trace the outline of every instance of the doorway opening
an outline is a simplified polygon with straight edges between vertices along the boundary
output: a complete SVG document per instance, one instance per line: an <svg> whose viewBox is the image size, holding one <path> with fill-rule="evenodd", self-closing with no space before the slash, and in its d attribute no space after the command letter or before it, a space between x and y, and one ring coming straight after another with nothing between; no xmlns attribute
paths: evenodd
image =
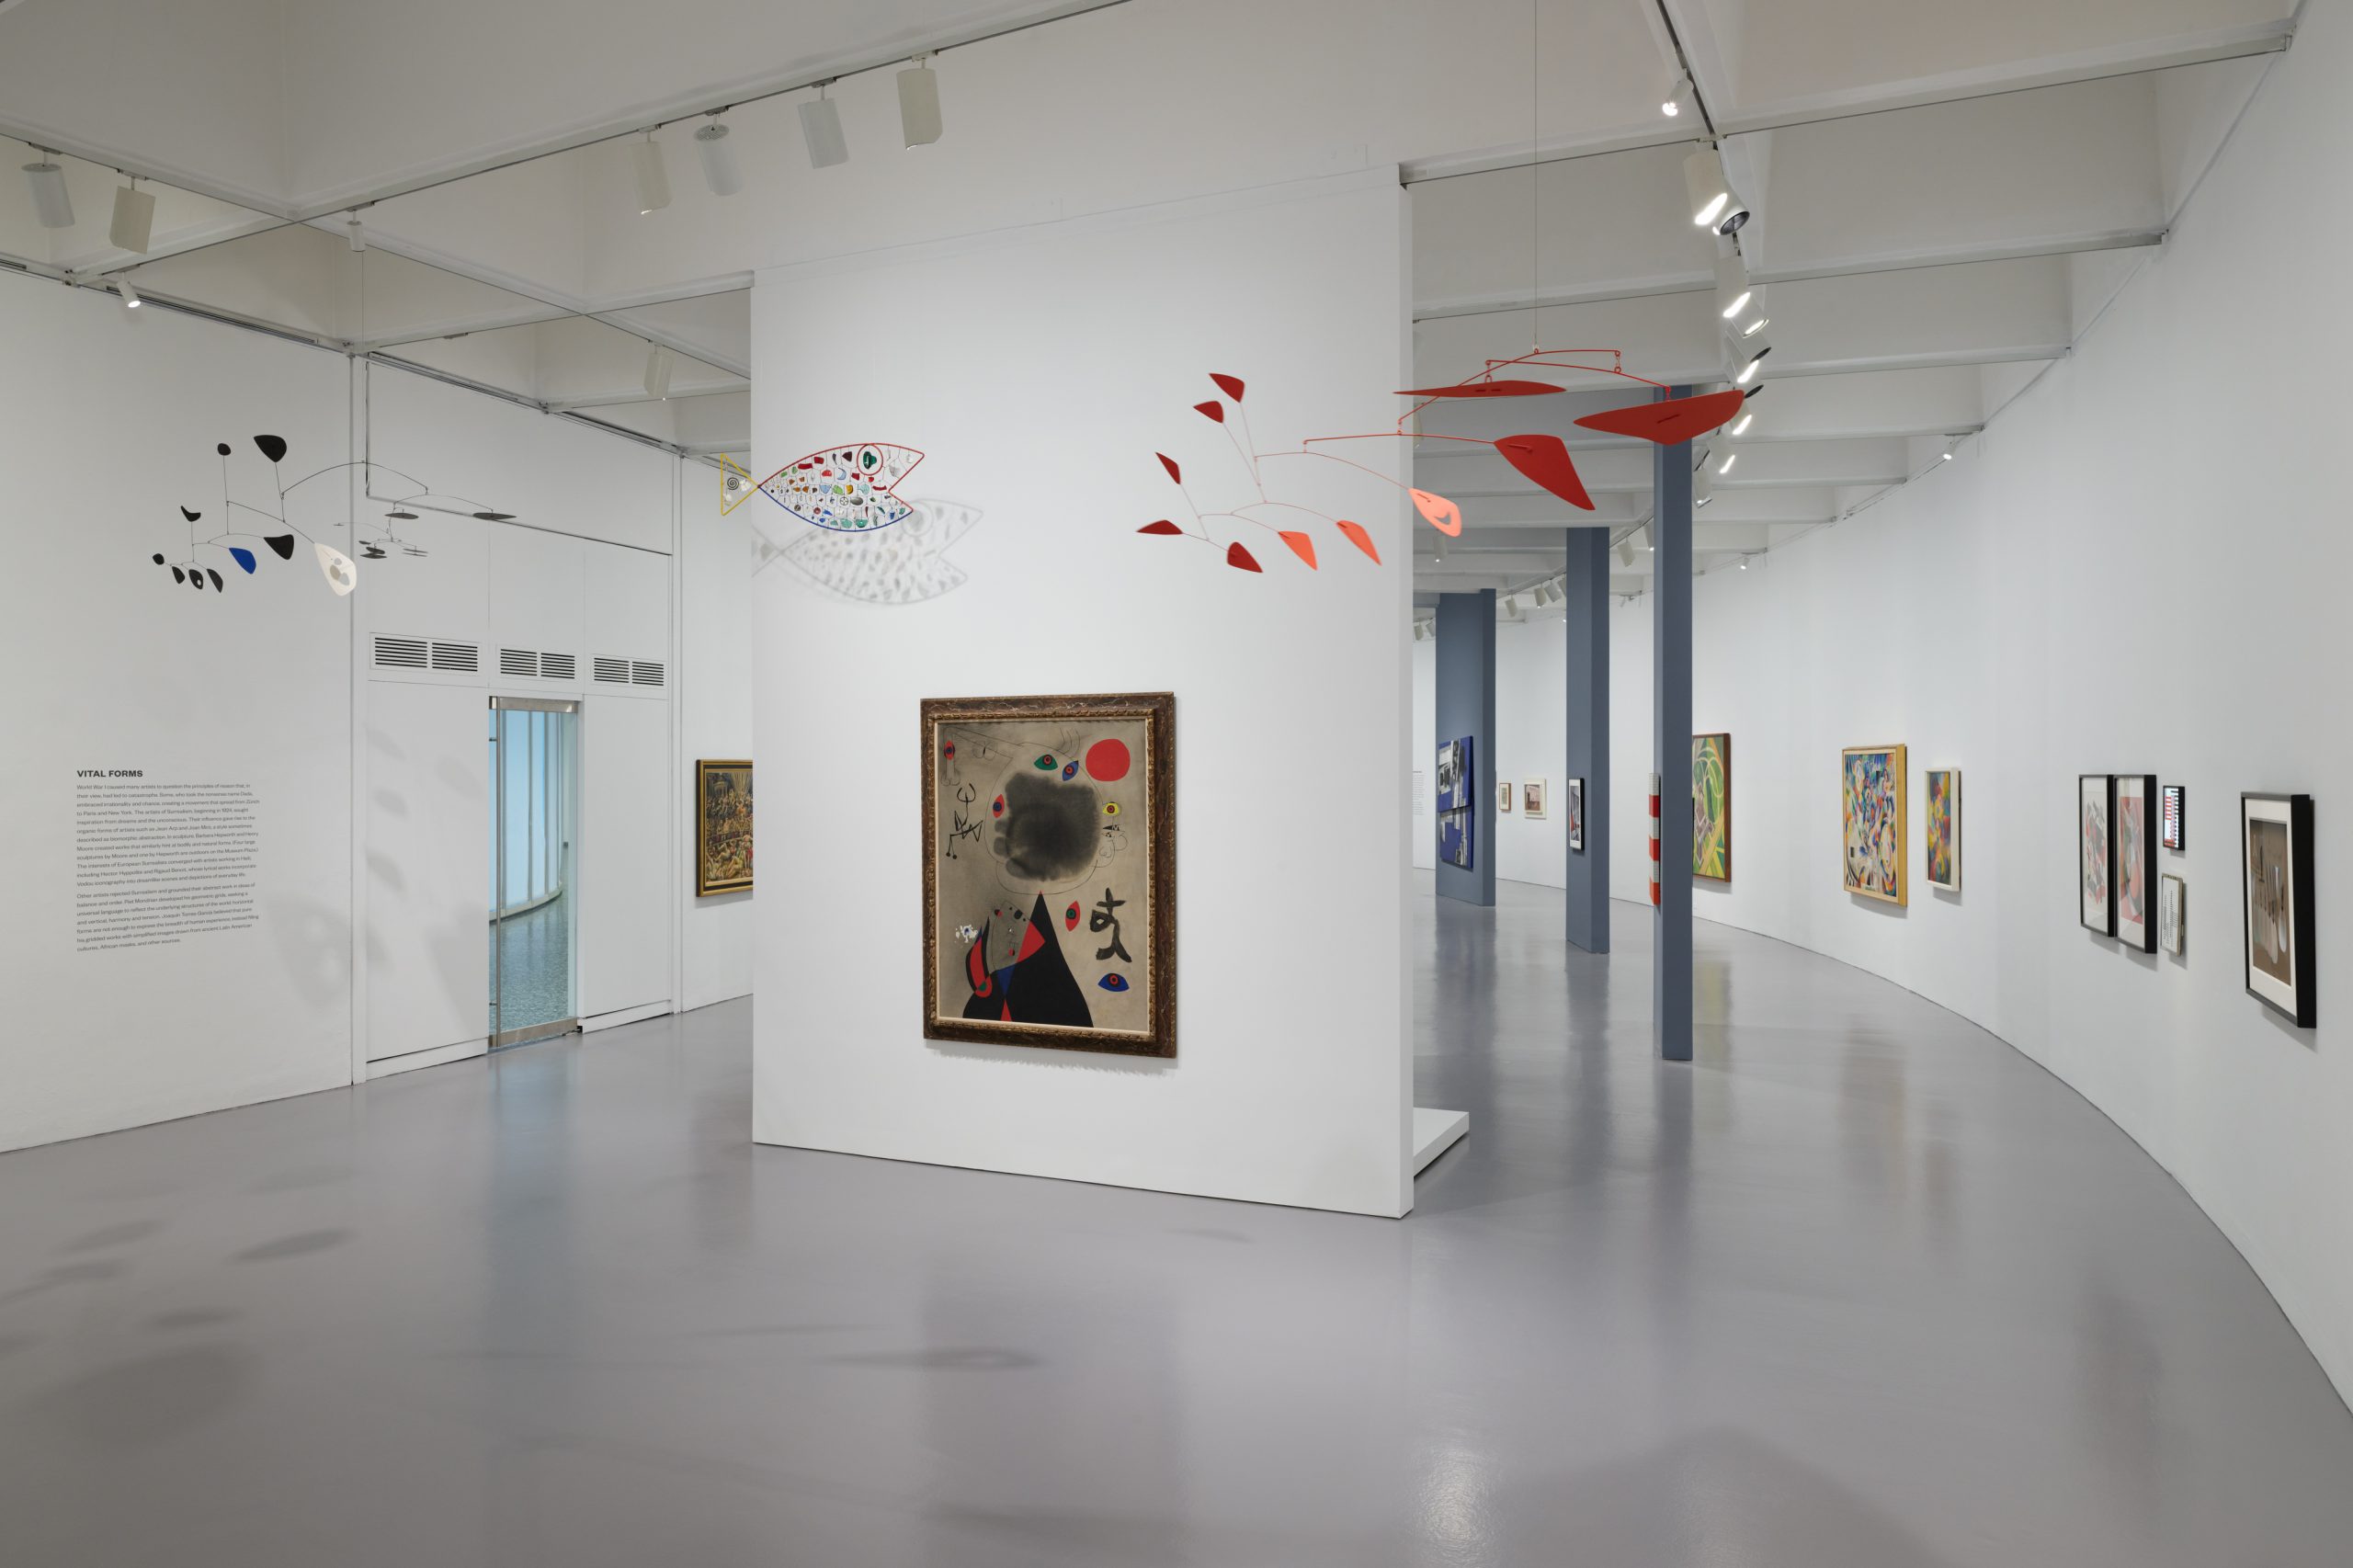
<svg viewBox="0 0 2353 1568"><path fill-rule="evenodd" d="M578 701L493 697L490 703L491 808L489 1042L494 1050L577 1029L575 964L577 917Z"/></svg>

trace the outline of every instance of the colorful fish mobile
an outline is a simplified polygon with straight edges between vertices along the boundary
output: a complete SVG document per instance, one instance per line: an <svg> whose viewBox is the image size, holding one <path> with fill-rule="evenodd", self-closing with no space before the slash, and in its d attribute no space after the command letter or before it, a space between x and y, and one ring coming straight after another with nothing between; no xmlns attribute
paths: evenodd
<svg viewBox="0 0 2353 1568"><path fill-rule="evenodd" d="M865 532L890 527L908 517L915 508L893 490L925 458L921 450L888 443L866 443L824 449L790 463L759 483L761 491L790 515L815 527L839 532Z"/></svg>

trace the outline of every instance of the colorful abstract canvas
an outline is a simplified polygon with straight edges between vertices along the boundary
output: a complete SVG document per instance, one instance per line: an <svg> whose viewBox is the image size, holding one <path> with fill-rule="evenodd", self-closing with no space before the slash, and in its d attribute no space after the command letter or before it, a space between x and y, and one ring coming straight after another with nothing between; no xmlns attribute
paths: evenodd
<svg viewBox="0 0 2353 1568"><path fill-rule="evenodd" d="M748 760L698 760L696 767L697 856L696 895L699 898L730 892L747 892L753 888L753 764Z"/></svg>
<svg viewBox="0 0 2353 1568"><path fill-rule="evenodd" d="M1475 804L1472 792L1472 750L1471 737L1462 737L1445 744L1438 748L1437 769L1438 796L1438 810L1442 812L1469 810Z"/></svg>
<svg viewBox="0 0 2353 1568"><path fill-rule="evenodd" d="M1582 852L1585 848L1586 812L1584 808L1585 782L1582 778L1571 778L1567 784L1569 847L1574 852Z"/></svg>
<svg viewBox="0 0 2353 1568"><path fill-rule="evenodd" d="M1167 1057L1175 1055L1175 699L1166 693L1109 696L928 699L923 700L926 1038Z"/></svg>
<svg viewBox="0 0 2353 1568"><path fill-rule="evenodd" d="M1729 881L1731 873L1730 737L1726 732L1693 735L1691 746L1692 874L1704 879Z"/></svg>
<svg viewBox="0 0 2353 1568"><path fill-rule="evenodd" d="M2112 802L2110 873L2115 892L2115 935L2121 942L2145 952L2155 952L2157 944L2154 905L2154 883L2151 862L2157 801L2156 779L2152 776L2116 776Z"/></svg>
<svg viewBox="0 0 2353 1568"><path fill-rule="evenodd" d="M1924 864L1926 881L1932 887L1956 892L1960 890L1961 840L1961 770L1949 768L1924 770L1925 808Z"/></svg>
<svg viewBox="0 0 2353 1568"><path fill-rule="evenodd" d="M2183 878L2165 872L2160 876L2157 909L2159 947L2167 954L2180 956L2185 952L2186 932L2186 890Z"/></svg>
<svg viewBox="0 0 2353 1568"><path fill-rule="evenodd" d="M1533 820L1543 820L1547 815L1547 782L1541 778L1532 778L1523 781L1521 791L1522 812L1525 817Z"/></svg>
<svg viewBox="0 0 2353 1568"><path fill-rule="evenodd" d="M760 490L783 509L803 522L833 531L858 532L887 528L906 518L913 508L892 490L925 457L920 450L887 443L868 443L826 449L795 460L760 483Z"/></svg>
<svg viewBox="0 0 2353 1568"><path fill-rule="evenodd" d="M1849 747L1842 753L1842 881L1847 892L1899 904L1907 903L1905 821L1906 790L1906 747L1898 745Z"/></svg>
<svg viewBox="0 0 2353 1568"><path fill-rule="evenodd" d="M2110 831L2115 789L2113 775L2079 776L2078 823L2080 921L2084 926L2106 937L2114 935L2116 909L2110 856L2112 852Z"/></svg>
<svg viewBox="0 0 2353 1568"><path fill-rule="evenodd" d="M2313 801L2311 795L2242 794L2245 990L2305 1028L2316 1026L2316 891L2313 885Z"/></svg>
<svg viewBox="0 0 2353 1568"><path fill-rule="evenodd" d="M1473 868L1473 824L1477 813L1469 810L1441 812L1438 819L1439 837L1438 849L1439 858L1447 864L1467 870Z"/></svg>

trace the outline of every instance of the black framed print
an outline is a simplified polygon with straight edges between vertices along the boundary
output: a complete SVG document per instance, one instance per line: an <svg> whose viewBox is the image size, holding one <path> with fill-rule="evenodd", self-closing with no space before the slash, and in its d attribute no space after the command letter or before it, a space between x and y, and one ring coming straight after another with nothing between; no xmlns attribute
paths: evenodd
<svg viewBox="0 0 2353 1568"><path fill-rule="evenodd" d="M2158 782L2154 776L2124 775L2115 777L2111 821L2112 850L2109 877L2114 890L2114 936L2130 946L2145 953L2157 951L2154 873L2152 866L2153 832Z"/></svg>
<svg viewBox="0 0 2353 1568"><path fill-rule="evenodd" d="M2243 920L2246 991L2304 1028L2316 1026L2316 938L2314 929L2315 892L2313 877L2313 799L2310 795L2242 793Z"/></svg>
<svg viewBox="0 0 2353 1568"><path fill-rule="evenodd" d="M2104 774L2079 776L2078 826L2080 922L2085 927L2104 936L2115 935L2116 905L2111 862L2110 824L2115 798L2115 777Z"/></svg>

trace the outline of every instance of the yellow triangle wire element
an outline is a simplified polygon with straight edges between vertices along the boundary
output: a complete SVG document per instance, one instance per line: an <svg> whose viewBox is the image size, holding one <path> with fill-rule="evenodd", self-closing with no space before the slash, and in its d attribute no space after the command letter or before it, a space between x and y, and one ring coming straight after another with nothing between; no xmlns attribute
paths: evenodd
<svg viewBox="0 0 2353 1568"><path fill-rule="evenodd" d="M746 471L738 466L725 453L718 454L721 472L722 517L727 515L756 491L756 486Z"/></svg>

